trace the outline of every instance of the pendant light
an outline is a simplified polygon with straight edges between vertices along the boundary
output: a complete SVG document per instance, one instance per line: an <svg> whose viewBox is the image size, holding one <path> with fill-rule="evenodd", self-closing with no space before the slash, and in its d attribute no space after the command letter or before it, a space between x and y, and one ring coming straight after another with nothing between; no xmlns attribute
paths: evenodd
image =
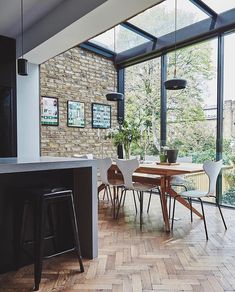
<svg viewBox="0 0 235 292"><path fill-rule="evenodd" d="M23 58L24 41L23 32L24 34L23 19L23 0L21 0L21 47L22 53L21 58L20 58L17 60L18 74L23 76L27 76L28 74L27 66L28 61L27 60Z"/></svg>
<svg viewBox="0 0 235 292"><path fill-rule="evenodd" d="M177 19L177 0L175 0L175 30L174 34L175 50L174 55L175 53L174 59L175 57L174 64L174 78L172 79L170 79L164 82L165 88L168 90L175 90L184 89L186 86L187 82L185 79L177 78L176 71L177 56L176 53L176 43Z"/></svg>
<svg viewBox="0 0 235 292"><path fill-rule="evenodd" d="M106 99L109 101L122 101L124 99L124 95L122 93L116 92L110 92L106 94ZM116 35L115 26L114 29L114 54L116 51ZM115 91L116 83L116 77L114 73L114 89Z"/></svg>

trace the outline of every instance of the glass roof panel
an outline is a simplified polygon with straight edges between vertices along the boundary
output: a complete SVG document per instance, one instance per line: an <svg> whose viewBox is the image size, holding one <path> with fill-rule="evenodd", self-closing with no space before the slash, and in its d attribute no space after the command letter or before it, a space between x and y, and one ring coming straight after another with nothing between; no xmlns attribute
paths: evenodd
<svg viewBox="0 0 235 292"><path fill-rule="evenodd" d="M225 1L219 0L203 0L203 2L213 9L215 12L219 14L228 10L235 8L235 0L223 0Z"/></svg>
<svg viewBox="0 0 235 292"><path fill-rule="evenodd" d="M132 24L139 27L144 30L158 37L162 36L173 31L174 31L174 14L175 0L165 0L165 1L155 6L128 20ZM177 29L179 29L187 26L202 20L208 18L208 15L198 8L198 7L188 0L180 0L177 4Z"/></svg>
<svg viewBox="0 0 235 292"><path fill-rule="evenodd" d="M111 29L101 34L96 37L89 40L89 42L93 43L109 50L114 51L117 53L119 53L132 48L139 45L149 41L149 40L131 31L120 25L119 25L115 27L115 47L114 44L114 28Z"/></svg>

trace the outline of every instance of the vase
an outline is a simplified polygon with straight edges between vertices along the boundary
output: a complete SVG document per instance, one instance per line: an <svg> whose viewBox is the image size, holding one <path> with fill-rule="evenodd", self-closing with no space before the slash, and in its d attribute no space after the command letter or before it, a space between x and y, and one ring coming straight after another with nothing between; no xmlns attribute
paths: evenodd
<svg viewBox="0 0 235 292"><path fill-rule="evenodd" d="M169 163L175 163L177 161L178 151L179 150L173 149L169 149L171 150L167 150L167 159Z"/></svg>

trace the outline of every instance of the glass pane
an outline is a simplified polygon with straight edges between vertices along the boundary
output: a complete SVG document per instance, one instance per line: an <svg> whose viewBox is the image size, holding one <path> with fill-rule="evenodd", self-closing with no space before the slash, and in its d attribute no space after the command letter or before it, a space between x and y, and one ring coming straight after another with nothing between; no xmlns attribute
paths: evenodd
<svg viewBox="0 0 235 292"><path fill-rule="evenodd" d="M154 35L158 37L166 34L171 32L175 30L174 17L174 0L167 0L158 5L155 6L149 9L129 20L129 22ZM188 0L179 0L178 5L177 13L178 23L177 28L179 29L187 26L209 17L197 7Z"/></svg>
<svg viewBox="0 0 235 292"><path fill-rule="evenodd" d="M204 0L204 2L216 12L219 13L221 13L225 11L229 10L233 8L235 8L235 1L233 0L227 0L223 1L219 0Z"/></svg>
<svg viewBox="0 0 235 292"><path fill-rule="evenodd" d="M167 145L171 148L178 148L180 157L191 159L196 163L202 163L207 160L214 160L216 153L216 135L217 101L217 39L197 44L192 46L177 50L177 76L187 80L187 86L185 90L167 91ZM208 180L205 174L194 174L189 176L188 187L208 191ZM174 64L174 52L168 55L168 77L170 80L173 76Z"/></svg>
<svg viewBox="0 0 235 292"><path fill-rule="evenodd" d="M235 156L235 102L234 86L235 64L235 57L234 53L235 47L235 33L225 36L224 61L224 108L223 117L224 115L223 124L223 159L225 164L229 167L223 171L223 188L222 203L235 206L235 176L234 172Z"/></svg>
<svg viewBox="0 0 235 292"><path fill-rule="evenodd" d="M160 134L160 84L161 68L160 57L137 65L126 68L125 75L125 119L132 127L138 131L138 135L139 137L137 141L133 141L131 147L131 155L138 156L149 161L156 158L156 153L158 155Z"/></svg>
<svg viewBox="0 0 235 292"><path fill-rule="evenodd" d="M127 29L120 25L118 25L115 29L115 45L114 42L114 28L113 28L94 38L89 41L100 46L115 52L118 53L127 50L144 43L148 41L150 41L149 40Z"/></svg>

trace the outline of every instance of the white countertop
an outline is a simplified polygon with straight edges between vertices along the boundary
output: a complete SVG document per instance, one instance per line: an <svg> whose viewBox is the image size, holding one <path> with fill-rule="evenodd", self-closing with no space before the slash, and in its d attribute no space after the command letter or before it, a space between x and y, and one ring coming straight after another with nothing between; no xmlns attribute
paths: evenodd
<svg viewBox="0 0 235 292"><path fill-rule="evenodd" d="M45 170L66 169L96 166L96 161L92 159L73 158L65 157L51 157L43 156L41 157L20 157L4 158L0 158L0 174L20 172L37 171Z"/></svg>

